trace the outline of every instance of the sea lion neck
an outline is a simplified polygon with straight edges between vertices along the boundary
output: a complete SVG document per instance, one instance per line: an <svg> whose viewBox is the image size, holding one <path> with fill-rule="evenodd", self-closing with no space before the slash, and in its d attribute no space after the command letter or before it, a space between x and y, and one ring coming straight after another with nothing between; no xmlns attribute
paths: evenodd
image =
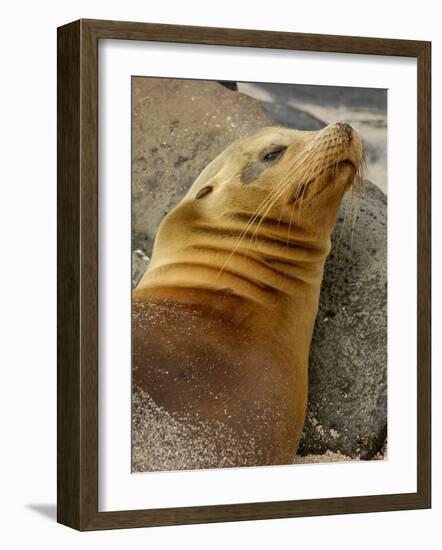
<svg viewBox="0 0 442 550"><path fill-rule="evenodd" d="M186 237L184 246L177 249L169 248L167 255L158 256L154 253L149 267L137 288L136 292L163 287L181 289L181 293L188 291L189 295L199 297L191 292L195 289L211 293L217 296L233 296L259 304L266 305L275 304L279 301L286 303L300 292L307 291L319 292L325 260L330 248L330 241L324 241L309 243L293 240L285 241L269 234L260 234L253 246L237 245L238 239L231 233L224 234L224 228L207 225L197 225L191 239Z"/></svg>

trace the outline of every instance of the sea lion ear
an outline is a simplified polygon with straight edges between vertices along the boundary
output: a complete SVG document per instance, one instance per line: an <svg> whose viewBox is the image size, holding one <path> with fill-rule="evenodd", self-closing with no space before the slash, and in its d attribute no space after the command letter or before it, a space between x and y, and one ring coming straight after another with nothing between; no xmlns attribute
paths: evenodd
<svg viewBox="0 0 442 550"><path fill-rule="evenodd" d="M200 189L195 196L196 199L200 199L204 197L213 191L213 186L209 186L206 186Z"/></svg>

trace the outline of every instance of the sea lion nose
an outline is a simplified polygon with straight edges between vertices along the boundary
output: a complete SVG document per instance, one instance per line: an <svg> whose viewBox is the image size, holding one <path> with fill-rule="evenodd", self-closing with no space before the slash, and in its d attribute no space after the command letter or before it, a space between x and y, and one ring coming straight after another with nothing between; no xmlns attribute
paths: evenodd
<svg viewBox="0 0 442 550"><path fill-rule="evenodd" d="M351 139L353 130L351 126L351 125L342 122L338 122L337 125L342 132L349 138L347 139Z"/></svg>

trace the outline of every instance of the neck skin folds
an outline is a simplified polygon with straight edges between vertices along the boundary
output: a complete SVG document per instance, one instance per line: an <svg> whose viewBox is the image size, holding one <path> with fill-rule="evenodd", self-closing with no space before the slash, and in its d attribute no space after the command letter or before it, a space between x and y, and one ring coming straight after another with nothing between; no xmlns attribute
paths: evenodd
<svg viewBox="0 0 442 550"><path fill-rule="evenodd" d="M237 236L231 228L227 230L214 226L200 224L195 227L191 238L184 237L183 248L172 249L167 235L158 235L159 244L155 247L151 263L135 291L135 295L145 294L147 290L164 287L173 287L181 289L197 289L235 296L258 303L269 305L281 299L285 302L303 290L308 294L319 292L325 259L330 249L330 240L314 242L306 242L292 235L288 238L264 231L257 232L252 239L248 237L241 240L241 231ZM156 254L156 249L161 250L161 254Z"/></svg>

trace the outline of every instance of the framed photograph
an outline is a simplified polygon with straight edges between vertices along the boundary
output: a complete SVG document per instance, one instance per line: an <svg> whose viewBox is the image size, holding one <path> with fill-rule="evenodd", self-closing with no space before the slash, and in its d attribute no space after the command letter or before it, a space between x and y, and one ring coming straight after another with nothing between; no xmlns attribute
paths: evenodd
<svg viewBox="0 0 442 550"><path fill-rule="evenodd" d="M431 507L430 394L430 272L431 46L429 42L90 20L80 20L58 28L58 522L80 530L90 530L427 508Z"/></svg>

